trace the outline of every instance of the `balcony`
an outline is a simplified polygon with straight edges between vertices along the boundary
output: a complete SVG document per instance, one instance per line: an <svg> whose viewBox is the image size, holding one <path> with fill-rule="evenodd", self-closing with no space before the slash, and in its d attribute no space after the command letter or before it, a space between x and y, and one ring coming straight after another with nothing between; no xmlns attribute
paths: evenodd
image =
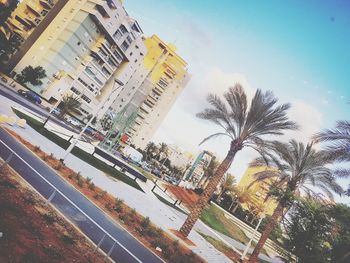
<svg viewBox="0 0 350 263"><path fill-rule="evenodd" d="M52 0L40 0L41 5L46 8L49 9L50 9L55 5Z"/></svg>

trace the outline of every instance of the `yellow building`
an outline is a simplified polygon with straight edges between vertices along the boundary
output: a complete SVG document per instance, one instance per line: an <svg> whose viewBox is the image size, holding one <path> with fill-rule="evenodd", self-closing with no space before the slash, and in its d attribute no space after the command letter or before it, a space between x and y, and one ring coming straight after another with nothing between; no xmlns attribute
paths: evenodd
<svg viewBox="0 0 350 263"><path fill-rule="evenodd" d="M249 187L249 189L253 194L251 203L256 206L259 206L263 208L265 214L272 215L273 212L277 205L275 201L270 198L265 201L265 199L269 190L270 186L274 182L270 179L252 184L255 179L254 174L255 174L264 170L271 169L267 167L249 167L243 176L238 184L239 188L245 188ZM241 205L246 209L250 208L249 204L245 203Z"/></svg>

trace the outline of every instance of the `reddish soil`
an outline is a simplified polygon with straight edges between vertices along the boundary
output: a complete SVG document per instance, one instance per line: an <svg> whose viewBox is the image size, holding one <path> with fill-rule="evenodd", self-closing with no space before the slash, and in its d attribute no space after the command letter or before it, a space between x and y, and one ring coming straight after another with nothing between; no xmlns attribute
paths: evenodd
<svg viewBox="0 0 350 263"><path fill-rule="evenodd" d="M175 195L177 199L181 200L184 205L189 209L190 209L195 205L199 198L199 195L197 194L192 190L188 190L178 186L172 185L171 186L170 184L166 186L168 190L169 191L174 195Z"/></svg>
<svg viewBox="0 0 350 263"><path fill-rule="evenodd" d="M63 262L104 262L104 256L98 252L95 252L95 246L72 225L44 200L41 196L34 192L20 176L6 166L1 169L0 174L0 231L3 232L3 236L0 240L0 262L26 262L30 263Z"/></svg>
<svg viewBox="0 0 350 263"><path fill-rule="evenodd" d="M144 223L150 219L146 219L133 209L123 203L123 201L112 196L83 177L68 167L64 165L58 160L51 155L44 153L40 148L33 145L11 130L6 130L10 133L34 153L49 165L56 170L59 175L60 175L86 196L90 200L94 203L101 209L124 227L138 239L142 243L167 262L180 263L190 263L194 262L199 263L205 262L202 258L195 254L188 248L180 244L174 239L155 225L150 222ZM162 251L157 250L156 247L161 248Z"/></svg>

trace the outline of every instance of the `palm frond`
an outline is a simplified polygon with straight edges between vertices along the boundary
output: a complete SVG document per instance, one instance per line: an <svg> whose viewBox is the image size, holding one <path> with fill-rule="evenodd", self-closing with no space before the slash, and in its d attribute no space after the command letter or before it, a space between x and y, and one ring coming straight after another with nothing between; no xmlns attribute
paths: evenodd
<svg viewBox="0 0 350 263"><path fill-rule="evenodd" d="M225 133L218 132L220 133L216 133L209 136L203 139L199 144L200 145L201 145L207 141L214 138L221 136L228 136L231 140L232 138L229 134Z"/></svg>

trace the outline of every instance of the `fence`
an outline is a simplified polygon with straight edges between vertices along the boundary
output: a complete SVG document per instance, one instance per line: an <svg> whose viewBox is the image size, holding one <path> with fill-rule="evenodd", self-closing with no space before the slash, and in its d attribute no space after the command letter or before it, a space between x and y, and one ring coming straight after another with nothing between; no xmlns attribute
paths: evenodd
<svg viewBox="0 0 350 263"><path fill-rule="evenodd" d="M40 194L77 225L80 230L96 244L96 250L101 249L106 255L106 260L109 259L116 262L123 258L122 262L143 262L134 255L124 246L112 236L101 226L96 222L56 187L32 167L0 139L0 157L38 191Z"/></svg>

